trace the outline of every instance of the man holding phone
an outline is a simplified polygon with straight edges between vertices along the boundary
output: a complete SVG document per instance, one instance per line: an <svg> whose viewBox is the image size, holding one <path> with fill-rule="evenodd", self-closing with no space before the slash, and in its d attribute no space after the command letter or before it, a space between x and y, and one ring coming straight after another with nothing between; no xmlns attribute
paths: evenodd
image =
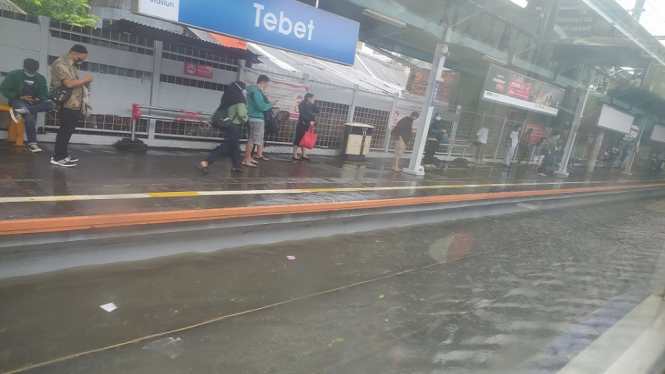
<svg viewBox="0 0 665 374"><path fill-rule="evenodd" d="M13 121L17 123L23 118L28 141L29 150L34 153L42 152L38 145L36 134L36 117L37 113L51 111L54 107L53 102L50 101L45 77L37 72L39 69L39 62L33 59L29 58L24 60L23 69L15 70L9 73L0 86L0 91L8 100L12 108L9 113Z"/></svg>

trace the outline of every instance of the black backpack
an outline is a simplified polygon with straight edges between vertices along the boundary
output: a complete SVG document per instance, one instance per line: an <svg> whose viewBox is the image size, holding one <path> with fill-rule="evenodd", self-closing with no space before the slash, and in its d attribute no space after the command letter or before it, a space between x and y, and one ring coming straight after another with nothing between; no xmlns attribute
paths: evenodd
<svg viewBox="0 0 665 374"><path fill-rule="evenodd" d="M279 130L275 120L275 115L273 111L274 108L272 108L263 112L264 116L265 124L265 135L272 135L276 134ZM261 92L264 103L270 103L269 99L265 95L261 90L257 90ZM248 93L252 96L253 101L253 94L257 91L253 91Z"/></svg>

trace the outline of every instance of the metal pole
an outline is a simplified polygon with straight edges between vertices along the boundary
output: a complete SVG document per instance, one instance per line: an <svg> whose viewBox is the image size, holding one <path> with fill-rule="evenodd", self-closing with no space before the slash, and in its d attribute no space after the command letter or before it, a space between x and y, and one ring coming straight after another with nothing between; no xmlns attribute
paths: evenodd
<svg viewBox="0 0 665 374"><path fill-rule="evenodd" d="M359 85L355 83L353 90L352 101L351 105L349 109L349 112L347 116L347 123L351 123L353 122L354 114L355 114L356 102L357 94L359 90Z"/></svg>
<svg viewBox="0 0 665 374"><path fill-rule="evenodd" d="M384 141L384 152L388 152L390 144L391 134L392 129L391 128L392 124L394 123L396 118L395 113L398 103L399 97L399 93L395 93L393 97L393 101L388 123L387 126L386 133Z"/></svg>
<svg viewBox="0 0 665 374"><path fill-rule="evenodd" d="M135 140L136 126L136 120L134 120L132 121L131 130L131 140L133 141Z"/></svg>
<svg viewBox="0 0 665 374"><path fill-rule="evenodd" d="M414 175L420 176L424 176L424 169L421 165L424 150L435 101L436 97L436 88L440 82L442 72L446 57L444 54L444 47L447 51L447 44L450 40L452 32L452 28L448 26L445 37L444 42L437 43L434 53L434 57L432 66L432 70L429 77L428 85L422 109L420 115L420 125L417 133L413 150L409 166L407 169L403 169L403 172Z"/></svg>
<svg viewBox="0 0 665 374"><path fill-rule="evenodd" d="M493 159L497 159L499 150L499 148L501 145L502 135L504 131L506 123L507 123L507 116L504 116L504 119L501 131L498 139L497 144L493 158ZM483 118L483 123L484 121L484 116Z"/></svg>
<svg viewBox="0 0 665 374"><path fill-rule="evenodd" d="M452 141L456 139L456 136L459 125L459 122L461 118L461 106L458 105L456 110L458 115L457 120L453 123L453 127L449 136L450 141L448 145L448 157L452 157Z"/></svg>
<svg viewBox="0 0 665 374"><path fill-rule="evenodd" d="M572 127L570 133L568 137L567 142L561 164L559 170L555 174L566 178L569 174L567 171L567 167L574 148L575 142L577 136L588 97L591 91L587 89L583 97L582 101L578 103Z"/></svg>
<svg viewBox="0 0 665 374"><path fill-rule="evenodd" d="M649 116L645 114L640 131L637 142L636 141L635 147L630 158L630 160L627 164L625 169L622 173L622 174L627 175L632 175L631 171L634 160L639 151L639 148L642 136L646 127Z"/></svg>

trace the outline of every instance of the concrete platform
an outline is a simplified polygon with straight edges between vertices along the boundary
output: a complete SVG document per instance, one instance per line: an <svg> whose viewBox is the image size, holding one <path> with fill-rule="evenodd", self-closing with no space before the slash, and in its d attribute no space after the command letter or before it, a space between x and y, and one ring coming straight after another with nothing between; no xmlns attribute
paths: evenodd
<svg viewBox="0 0 665 374"><path fill-rule="evenodd" d="M590 176L573 169L569 178L538 177L531 166L514 166L508 171L500 164L467 169L450 168L430 171L423 178L392 172L390 159L373 158L362 162L345 162L336 157L313 157L312 163L292 162L289 156L274 154L270 162L263 162L255 169L246 168L242 173L232 175L228 158L210 166L211 175L204 175L194 168L208 153L197 151L167 150L151 150L146 154L133 154L118 151L112 147L72 145L70 152L81 160L74 169L59 168L49 163L51 152L47 144L42 154L32 154L24 148L17 148L0 142L0 220L8 220L190 210L255 206L336 202L513 191L556 190L585 187L612 186L646 183L662 180L662 176L644 175L624 176L617 170L611 173L601 170ZM402 160L405 167L409 160Z"/></svg>

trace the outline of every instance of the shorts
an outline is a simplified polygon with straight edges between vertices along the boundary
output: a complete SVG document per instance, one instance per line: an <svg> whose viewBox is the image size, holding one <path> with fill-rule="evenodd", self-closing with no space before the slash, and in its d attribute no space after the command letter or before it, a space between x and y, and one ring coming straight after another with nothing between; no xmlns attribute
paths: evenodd
<svg viewBox="0 0 665 374"><path fill-rule="evenodd" d="M395 146L395 157L397 158L401 158L403 155L406 149L406 145L402 140L398 138L396 141Z"/></svg>
<svg viewBox="0 0 665 374"><path fill-rule="evenodd" d="M265 126L265 120L258 118L253 118L249 117L249 131L248 142L255 144L262 144L264 140Z"/></svg>

